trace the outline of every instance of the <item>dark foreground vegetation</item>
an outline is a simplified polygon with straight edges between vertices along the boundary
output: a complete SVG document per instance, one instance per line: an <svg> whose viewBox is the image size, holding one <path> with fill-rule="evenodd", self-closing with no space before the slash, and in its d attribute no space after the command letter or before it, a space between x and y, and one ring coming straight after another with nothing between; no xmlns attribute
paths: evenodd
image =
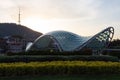
<svg viewBox="0 0 120 80"><path fill-rule="evenodd" d="M77 61L53 61L51 62L38 62L22 63L23 62L19 63L0 63L0 76L34 76L39 75L37 76L48 75L52 75L50 76L57 75L67 76L72 75L79 75L77 76L82 75L113 75L113 74L115 75L120 74L120 63L118 62L101 62L103 61L99 62L97 60L97 62Z"/></svg>
<svg viewBox="0 0 120 80"><path fill-rule="evenodd" d="M80 51L66 52L53 51L49 50L39 51L30 51L26 52L14 53L9 53L11 52L5 54L9 56L18 55L20 56L25 55L68 55L66 56L71 55L92 55L92 50L90 49L87 49Z"/></svg>
<svg viewBox="0 0 120 80"><path fill-rule="evenodd" d="M50 50L46 51L33 51L27 52L13 53L6 53L7 56L90 56L94 57L92 56L93 54L92 50L88 49L81 51L67 52L59 52L53 51L51 52ZM106 56L104 55L116 57L120 59L120 51L109 51L103 50L105 51L102 51L101 55ZM99 55L98 54L98 56L99 56Z"/></svg>
<svg viewBox="0 0 120 80"><path fill-rule="evenodd" d="M101 55L94 55L93 57L91 50L88 50L84 52L62 52L46 51L36 51L17 53L8 53L4 56L0 56L0 80L21 80L89 80L120 80L120 64L119 59L120 61L119 52L115 54L114 53L114 52L109 53L107 52L103 53L101 57ZM18 77L21 76L23 77Z"/></svg>
<svg viewBox="0 0 120 80"><path fill-rule="evenodd" d="M20 77L22 76L16 77L0 77L0 80L120 80L120 75L119 74L117 75L101 75L97 74L99 75L84 75L74 76L75 75L68 76L63 76L59 75L55 76L57 75L53 76L48 76L50 75L42 76L24 76Z"/></svg>
<svg viewBox="0 0 120 80"><path fill-rule="evenodd" d="M108 49L119 49L115 51L103 51L103 55L108 55L118 57L120 60L120 39L114 39L113 42L112 40L108 46Z"/></svg>
<svg viewBox="0 0 120 80"><path fill-rule="evenodd" d="M115 56L104 53L103 54L105 55L94 55L93 57L92 52L92 51L88 49L89 50L74 52L57 52L51 51L53 52L49 51L32 51L28 52L14 53L7 53L6 56L0 56L0 62L4 63L5 62L9 63L10 62L31 62L38 61L36 62L51 61L107 61L118 62L119 60L119 56L118 58L119 53Z"/></svg>
<svg viewBox="0 0 120 80"><path fill-rule="evenodd" d="M104 50L103 55L108 55L116 57L120 59L120 51L105 51Z"/></svg>
<svg viewBox="0 0 120 80"><path fill-rule="evenodd" d="M0 56L0 63L4 63L19 62L27 62L25 63L32 62L36 62L37 60L37 62L52 61L105 61L109 62L107 61L115 62L119 62L119 59L117 57L109 56L94 56L90 55L92 56L80 55L67 55L69 56L65 55L33 55L35 56L31 55L32 56L29 55L27 56Z"/></svg>

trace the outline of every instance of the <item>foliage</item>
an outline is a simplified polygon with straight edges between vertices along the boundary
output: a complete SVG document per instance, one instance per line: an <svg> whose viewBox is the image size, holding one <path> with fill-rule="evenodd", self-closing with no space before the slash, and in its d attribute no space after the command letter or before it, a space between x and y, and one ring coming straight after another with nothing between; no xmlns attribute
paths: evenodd
<svg viewBox="0 0 120 80"><path fill-rule="evenodd" d="M79 51L69 52L60 52L52 51L54 52L48 51L33 51L27 52L13 53L7 53L5 54L9 56L18 55L92 55L92 51L90 50L81 50L83 51Z"/></svg>
<svg viewBox="0 0 120 80"><path fill-rule="evenodd" d="M75 60L82 61L110 61L117 62L120 60L118 58L110 56L89 56L75 55L70 55L72 56L68 55L70 56L58 55L43 55L39 56L0 56L0 62L2 63L7 62L5 63L16 62L27 62L40 61L38 62L47 61L77 61Z"/></svg>
<svg viewBox="0 0 120 80"><path fill-rule="evenodd" d="M120 74L116 75L111 75L113 74L109 75L105 74L107 75L64 75L66 76L62 75L51 75L53 76L49 75L35 76L11 76L13 77L8 76L0 77L0 80L120 80Z"/></svg>
<svg viewBox="0 0 120 80"><path fill-rule="evenodd" d="M8 36L17 35L22 36L28 41L32 40L33 41L38 37L41 35L42 35L42 33L34 31L29 28L27 28L27 27L22 25L18 25L14 23L0 23L0 37L4 37Z"/></svg>
<svg viewBox="0 0 120 80"><path fill-rule="evenodd" d="M111 48L120 49L120 40L118 39L114 39L113 42L112 40L108 46L108 48Z"/></svg>
<svg viewBox="0 0 120 80"><path fill-rule="evenodd" d="M112 56L117 57L120 59L120 51L103 51L102 55L103 54L104 55L108 55Z"/></svg>
<svg viewBox="0 0 120 80"><path fill-rule="evenodd" d="M118 62L91 62L75 61L55 61L51 62L38 62L22 63L23 62L17 63L1 63L0 66L0 76L17 76L30 75L34 76L35 75L77 75L90 74L94 74L95 76L95 74L99 75L103 74L101 75L108 74L106 75L111 74L120 74L120 63Z"/></svg>

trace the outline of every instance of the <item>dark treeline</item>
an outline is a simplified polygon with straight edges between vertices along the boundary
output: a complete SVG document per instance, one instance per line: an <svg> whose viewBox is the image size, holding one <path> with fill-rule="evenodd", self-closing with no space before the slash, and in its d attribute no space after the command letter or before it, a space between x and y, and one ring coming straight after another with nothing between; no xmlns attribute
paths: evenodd
<svg viewBox="0 0 120 80"><path fill-rule="evenodd" d="M113 48L120 49L120 39L114 39L113 42L112 40L108 46L108 48Z"/></svg>

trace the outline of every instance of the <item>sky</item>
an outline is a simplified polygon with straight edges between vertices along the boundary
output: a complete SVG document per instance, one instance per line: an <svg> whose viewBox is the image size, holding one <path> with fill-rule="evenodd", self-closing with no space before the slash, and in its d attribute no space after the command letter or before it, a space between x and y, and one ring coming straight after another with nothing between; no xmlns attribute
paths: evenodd
<svg viewBox="0 0 120 80"><path fill-rule="evenodd" d="M62 30L72 32L82 36L90 36L94 35L104 29L110 26L114 27L115 31L114 39L119 38L120 38L120 0L0 0L0 23L18 23L18 15L19 9L20 7L21 15L21 25L27 26L28 27L36 31L40 32L45 33L57 30Z"/></svg>

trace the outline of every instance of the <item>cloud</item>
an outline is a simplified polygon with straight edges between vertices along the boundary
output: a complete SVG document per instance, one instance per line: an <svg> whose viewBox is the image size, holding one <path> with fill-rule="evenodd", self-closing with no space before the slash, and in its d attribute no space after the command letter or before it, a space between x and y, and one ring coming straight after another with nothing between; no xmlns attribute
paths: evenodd
<svg viewBox="0 0 120 80"><path fill-rule="evenodd" d="M77 18L82 19L86 18L84 19L89 18L87 19L91 18L94 18L97 14L97 10L95 9L99 4L98 0L97 3L96 0L87 0L89 1L81 0L8 0L10 3L10 1L15 5L17 6L15 7L19 6L21 7L24 13L31 15L35 15L45 18L61 18L72 19ZM95 1L96 3L94 3Z"/></svg>
<svg viewBox="0 0 120 80"><path fill-rule="evenodd" d="M89 1L81 0L0 0L0 10L2 11L1 15L8 15L8 12L10 16L12 15L16 15L15 18L17 15L18 11L18 7L22 8L21 9L21 13L23 17L23 18L31 16L33 16L49 19L73 19L80 20L78 19L82 20L91 19L95 18L98 12L98 10L96 9L99 5L99 1L93 0L87 0Z"/></svg>
<svg viewBox="0 0 120 80"><path fill-rule="evenodd" d="M120 0L0 0L0 17L1 21L6 22L8 22L14 20L17 22L18 14L18 7L22 8L21 9L21 18L24 19L30 19L30 17L36 18L37 16L37 19L42 19L42 18L48 21L50 26L48 27L55 26L52 28L57 29L66 29L66 30L82 34L82 33L86 34L90 29L90 33L87 34L94 34L96 33L107 26L111 25L112 26L117 25L115 24L119 25L120 18L119 13L120 15ZM114 27L118 29L117 30L116 32L118 33L120 29L119 27ZM74 30L73 28L74 26ZM64 27L61 27L62 26Z"/></svg>

